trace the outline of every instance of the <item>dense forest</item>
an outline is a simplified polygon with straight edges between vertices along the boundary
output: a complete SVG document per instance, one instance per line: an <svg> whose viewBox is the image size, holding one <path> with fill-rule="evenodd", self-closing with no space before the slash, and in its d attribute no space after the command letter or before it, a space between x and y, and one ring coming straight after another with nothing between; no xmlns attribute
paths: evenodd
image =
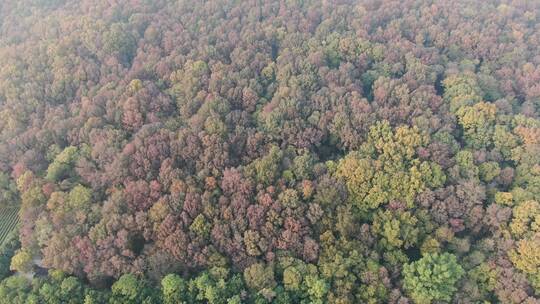
<svg viewBox="0 0 540 304"><path fill-rule="evenodd" d="M107 0L2 0L0 6L0 210L19 209L19 223L13 231L0 231L7 238L0 246L0 303L221 304L352 303L540 303L540 1L526 0Z"/></svg>

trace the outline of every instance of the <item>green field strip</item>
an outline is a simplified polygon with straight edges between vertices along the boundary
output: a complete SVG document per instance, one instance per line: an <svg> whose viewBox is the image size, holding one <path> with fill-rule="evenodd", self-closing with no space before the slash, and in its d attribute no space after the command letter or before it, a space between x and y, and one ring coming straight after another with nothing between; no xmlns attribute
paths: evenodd
<svg viewBox="0 0 540 304"><path fill-rule="evenodd" d="M10 234L16 227L19 221L18 210L17 208L5 208L0 211L0 246L3 245L7 238Z"/></svg>

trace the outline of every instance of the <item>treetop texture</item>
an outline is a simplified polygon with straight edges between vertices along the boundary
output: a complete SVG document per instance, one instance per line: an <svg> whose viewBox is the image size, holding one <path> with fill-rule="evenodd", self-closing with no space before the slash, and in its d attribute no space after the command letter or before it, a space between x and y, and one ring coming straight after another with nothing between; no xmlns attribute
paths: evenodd
<svg viewBox="0 0 540 304"><path fill-rule="evenodd" d="M0 2L0 304L92 304L169 304L192 303L208 304L503 303L540 303L540 1L526 0L122 0L4 0Z"/></svg>

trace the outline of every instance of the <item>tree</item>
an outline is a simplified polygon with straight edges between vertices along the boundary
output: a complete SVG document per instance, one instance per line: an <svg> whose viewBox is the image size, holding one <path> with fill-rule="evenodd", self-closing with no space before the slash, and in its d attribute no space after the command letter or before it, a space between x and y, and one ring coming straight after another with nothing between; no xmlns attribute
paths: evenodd
<svg viewBox="0 0 540 304"><path fill-rule="evenodd" d="M78 158L78 151L77 147L71 146L65 148L61 153L57 155L52 163L48 166L47 172L46 179L53 181L58 181L72 175L71 172Z"/></svg>
<svg viewBox="0 0 540 304"><path fill-rule="evenodd" d="M18 235L18 229L15 229L7 235L3 243L0 247L0 280L7 278L11 274L10 265L12 257L14 256L18 248L20 248L20 243Z"/></svg>
<svg viewBox="0 0 540 304"><path fill-rule="evenodd" d="M477 83L475 76L470 73L452 75L446 78L443 82L444 88L444 100L450 103L450 110L454 112L463 106L469 106L481 100L482 98L482 93Z"/></svg>
<svg viewBox="0 0 540 304"><path fill-rule="evenodd" d="M32 270L33 264L33 260L32 256L28 251L24 250L18 250L12 258L11 260L11 264L10 269L14 271L25 272L31 272Z"/></svg>
<svg viewBox="0 0 540 304"><path fill-rule="evenodd" d="M477 149L488 146L492 142L492 138L494 130L494 124L497 110L495 105L483 102L479 102L471 106L461 106L456 112L460 124L463 129L464 135L464 140L467 144L467 145Z"/></svg>
<svg viewBox="0 0 540 304"><path fill-rule="evenodd" d="M4 280L0 284L0 303L5 304L13 303L18 304L28 303L27 301L31 296L30 291L32 287L30 282L25 278L21 276L11 276Z"/></svg>
<svg viewBox="0 0 540 304"><path fill-rule="evenodd" d="M27 268L31 257L36 257L36 278L27 282L11 278L0 283L0 303L133 303L156 302L213 304L322 303L330 304L431 302L480 303L534 303L539 295L540 165L540 6L537 1L464 0L288 1L0 0L0 228L4 217L17 218L2 207L21 207L11 247L3 251L5 231L0 229L0 277L15 275L9 268L13 254L14 268ZM439 258L452 251L465 272L458 281L455 268L441 288ZM54 269L48 276L41 275L42 267Z"/></svg>
<svg viewBox="0 0 540 304"><path fill-rule="evenodd" d="M393 212L389 210L384 211L380 211L375 214L372 228L373 232L381 236L380 245L390 250L396 248L409 248L417 244L421 228L418 227L418 219L408 211L402 212Z"/></svg>
<svg viewBox="0 0 540 304"><path fill-rule="evenodd" d="M325 303L327 299L327 295L330 287L328 281L321 277L315 265L311 264L306 264L301 260L285 257L280 259L279 264L279 269L283 271L282 274L283 279L282 281L284 289L289 292L288 297L297 298L299 303Z"/></svg>
<svg viewBox="0 0 540 304"><path fill-rule="evenodd" d="M274 273L272 265L265 265L261 263L257 263L252 265L244 270L244 278L246 285L256 291L260 291L264 289L273 289L276 284L274 277Z"/></svg>
<svg viewBox="0 0 540 304"><path fill-rule="evenodd" d="M403 270L403 281L404 287L416 303L430 303L433 301L451 301L452 297L457 289L456 284L465 273L463 269L458 263L455 255L449 253L435 254L424 255L420 260L404 265Z"/></svg>
<svg viewBox="0 0 540 304"><path fill-rule="evenodd" d="M109 303L114 304L142 303L149 304L153 303L157 303L157 298L156 291L154 290L143 280L138 279L135 275L131 274L126 274L122 276L112 285L111 290L112 294Z"/></svg>
<svg viewBox="0 0 540 304"><path fill-rule="evenodd" d="M237 303L240 296L244 290L244 284L240 276L237 274L230 276L228 269L220 267L214 267L209 270L201 273L189 283L189 290L194 293L195 299L202 302L210 304L216 304ZM196 302L188 297L189 303Z"/></svg>
<svg viewBox="0 0 540 304"><path fill-rule="evenodd" d="M176 304L187 303L188 298L188 284L183 278L176 274L169 274L163 278L161 282L161 287L162 297L163 303L168 304Z"/></svg>
<svg viewBox="0 0 540 304"><path fill-rule="evenodd" d="M125 25L120 23L116 23L111 26L109 31L105 33L104 38L104 45L103 50L110 54L118 57L119 61L126 65L130 64L135 54L136 48L136 40L134 36L126 29Z"/></svg>
<svg viewBox="0 0 540 304"><path fill-rule="evenodd" d="M528 277L531 283L536 289L540 288L540 236L537 232L537 235L531 238L522 239L517 242L517 249L510 251L510 258L514 264L516 268L524 272Z"/></svg>
<svg viewBox="0 0 540 304"><path fill-rule="evenodd" d="M412 207L415 196L430 186L435 188L444 184L445 178L438 165L416 159L416 149L426 145L428 139L417 128L399 127L393 130L387 122L381 122L371 128L368 140L359 151L351 152L339 162L336 175L345 180L352 204L364 211L376 208L383 204L396 200L404 202L408 207Z"/></svg>
<svg viewBox="0 0 540 304"><path fill-rule="evenodd" d="M283 156L283 152L276 146L272 146L268 154L261 158L256 160L245 169L256 179L256 181L264 185L268 185L272 184L279 175L280 163Z"/></svg>
<svg viewBox="0 0 540 304"><path fill-rule="evenodd" d="M509 226L512 233L519 238L530 237L540 232L540 205L538 202L531 200L522 202L513 208L513 217L511 222Z"/></svg>
<svg viewBox="0 0 540 304"><path fill-rule="evenodd" d="M17 194L17 188L15 182L9 178L8 174L0 171L0 206L8 206L16 204Z"/></svg>

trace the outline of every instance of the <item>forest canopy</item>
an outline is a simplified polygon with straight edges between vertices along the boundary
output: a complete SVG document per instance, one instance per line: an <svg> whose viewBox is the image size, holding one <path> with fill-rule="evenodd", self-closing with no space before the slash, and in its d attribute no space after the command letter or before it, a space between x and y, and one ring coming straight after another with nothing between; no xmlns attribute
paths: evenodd
<svg viewBox="0 0 540 304"><path fill-rule="evenodd" d="M0 210L6 219L18 209L19 226L0 222L0 303L214 304L357 303L540 303L540 2L523 0L260 0L114 0L5 0L0 2Z"/></svg>

